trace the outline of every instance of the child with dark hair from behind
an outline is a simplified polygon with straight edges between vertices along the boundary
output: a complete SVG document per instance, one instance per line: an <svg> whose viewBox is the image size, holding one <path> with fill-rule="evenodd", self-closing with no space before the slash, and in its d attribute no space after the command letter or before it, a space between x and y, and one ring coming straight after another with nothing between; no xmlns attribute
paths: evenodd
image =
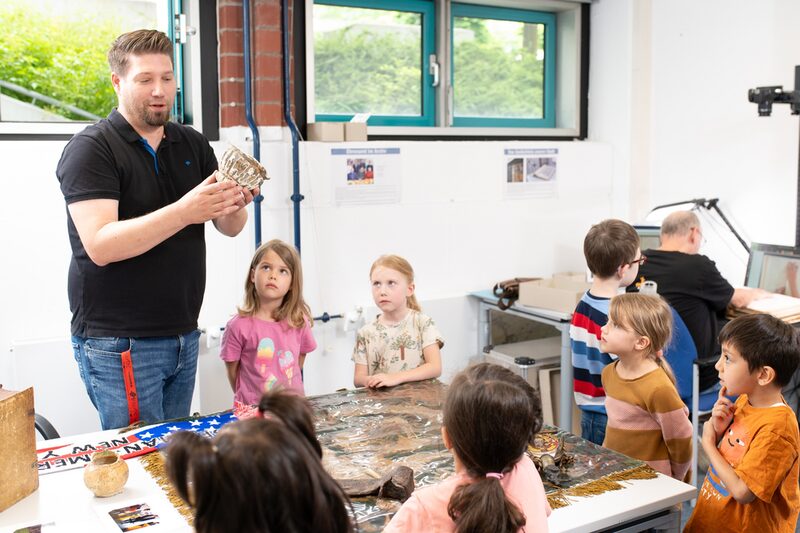
<svg viewBox="0 0 800 533"><path fill-rule="evenodd" d="M322 448L316 436L313 411L307 399L292 391L279 389L263 393L258 406L258 417L263 418L276 418L282 421L289 427L305 437L320 459L322 458Z"/></svg>
<svg viewBox="0 0 800 533"><path fill-rule="evenodd" d="M522 530L530 532L548 532L547 518L551 512L540 477L530 458L524 453L534 434L542 428L541 407L538 395L526 381L506 368L484 363L467 368L457 375L449 386L443 408L442 436L446 447L453 452L456 473L441 483L415 491L403 505L384 531L388 533L407 532L474 532L515 533Z"/></svg>
<svg viewBox="0 0 800 533"><path fill-rule="evenodd" d="M800 436L796 415L782 397L781 390L791 379L800 361L800 339L793 327L770 315L757 314L739 317L726 324L719 337L723 352L716 365L722 387L709 419L703 427L702 446L709 458L710 466L685 531L690 532L756 531L790 533L795 531L800 509L800 493L798 489ZM739 396L734 403L725 395Z"/></svg>
<svg viewBox="0 0 800 533"><path fill-rule="evenodd" d="M194 508L194 525L197 533L282 533L286 532L349 533L355 530L348 514L349 500L340 487L323 468L319 457L306 438L278 418L251 418L227 424L212 440L191 432L179 432L173 435L167 449L166 469L168 477L180 496Z"/></svg>

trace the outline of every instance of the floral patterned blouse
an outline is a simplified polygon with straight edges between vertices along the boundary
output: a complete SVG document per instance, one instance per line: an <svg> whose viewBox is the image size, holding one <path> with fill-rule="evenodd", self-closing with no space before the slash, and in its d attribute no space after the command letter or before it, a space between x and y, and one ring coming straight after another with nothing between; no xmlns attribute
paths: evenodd
<svg viewBox="0 0 800 533"><path fill-rule="evenodd" d="M431 318L415 310L410 310L404 319L397 324L388 326L379 322L379 317L359 329L352 358L355 363L367 365L369 375L381 373L394 373L420 367L424 362L423 349L435 343L441 348L444 344L442 337Z"/></svg>

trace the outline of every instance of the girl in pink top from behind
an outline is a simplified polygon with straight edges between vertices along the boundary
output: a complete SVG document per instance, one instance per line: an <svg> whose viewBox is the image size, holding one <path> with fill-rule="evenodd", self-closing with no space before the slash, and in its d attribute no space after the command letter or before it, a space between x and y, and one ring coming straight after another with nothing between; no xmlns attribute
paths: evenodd
<svg viewBox="0 0 800 533"><path fill-rule="evenodd" d="M385 529L385 533L412 532L459 532L528 533L548 531L547 518L551 512L540 477L531 460L524 453L528 444L542 427L541 406L538 394L524 379L505 368L495 365L484 363L467 368L454 378L448 390L443 410L442 434L445 446L453 452L456 474L436 485L417 490L403 505Z"/></svg>

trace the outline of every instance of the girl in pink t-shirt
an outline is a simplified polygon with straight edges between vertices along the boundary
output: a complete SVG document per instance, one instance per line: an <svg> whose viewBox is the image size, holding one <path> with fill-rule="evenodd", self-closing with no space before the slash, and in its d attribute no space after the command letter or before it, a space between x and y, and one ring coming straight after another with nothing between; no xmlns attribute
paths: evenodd
<svg viewBox="0 0 800 533"><path fill-rule="evenodd" d="M234 410L240 418L254 415L262 393L280 387L304 393L302 371L305 355L316 348L316 342L311 332L311 313L302 296L302 267L299 255L293 247L281 240L271 240L256 249L246 278L244 303L227 325L222 340L221 357L226 364L229 381L234 391Z"/></svg>
<svg viewBox="0 0 800 533"><path fill-rule="evenodd" d="M385 533L490 531L495 533L548 532L547 518L551 512L541 480L532 462L524 453L528 444L541 428L541 404L537 393L524 379L505 368L484 362L468 368L457 375L448 389L443 411L442 435L445 446L453 452L456 473L441 483L415 491L388 524Z"/></svg>

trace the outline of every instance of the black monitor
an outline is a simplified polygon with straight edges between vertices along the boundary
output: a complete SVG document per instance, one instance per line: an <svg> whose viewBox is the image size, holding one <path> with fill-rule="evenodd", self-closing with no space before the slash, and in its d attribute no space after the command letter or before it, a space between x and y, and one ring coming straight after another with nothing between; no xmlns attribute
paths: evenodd
<svg viewBox="0 0 800 533"><path fill-rule="evenodd" d="M638 225L633 225L634 228L639 236L640 242L640 249L643 251L649 249L656 249L660 247L660 226Z"/></svg>
<svg viewBox="0 0 800 533"><path fill-rule="evenodd" d="M800 294L793 294L800 285L800 251L795 247L757 243L752 243L750 253L745 280L745 286L764 289L770 292L776 292L798 297Z"/></svg>

